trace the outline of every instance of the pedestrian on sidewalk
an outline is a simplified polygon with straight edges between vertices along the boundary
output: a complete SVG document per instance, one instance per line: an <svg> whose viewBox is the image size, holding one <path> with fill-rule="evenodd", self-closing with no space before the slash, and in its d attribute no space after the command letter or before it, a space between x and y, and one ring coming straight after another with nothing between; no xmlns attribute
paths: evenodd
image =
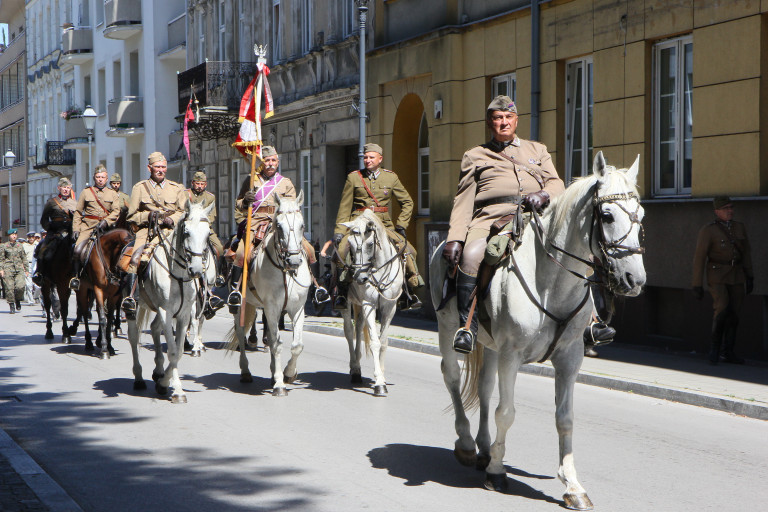
<svg viewBox="0 0 768 512"><path fill-rule="evenodd" d="M36 233L31 231L27 233L27 238L22 244L28 265L28 272L25 281L25 302L28 306L34 304L35 300L35 286L31 277L34 272L36 264L34 253L36 246Z"/></svg>
<svg viewBox="0 0 768 512"><path fill-rule="evenodd" d="M25 278L28 273L28 266L27 261L22 244L17 241L17 230L12 228L8 230L9 241L0 246L0 278L2 278L7 300L9 304L11 315L21 308L21 301L24 297L25 283Z"/></svg>
<svg viewBox="0 0 768 512"><path fill-rule="evenodd" d="M745 295L752 292L754 282L750 246L744 224L733 220L734 208L731 199L726 196L714 197L713 205L716 219L702 228L699 233L693 263L693 291L697 299L701 300L703 296L702 278L705 268L709 291L712 296L714 310L709 361L715 366L720 360L736 364L743 364L745 360L735 355L734 348L740 311Z"/></svg>

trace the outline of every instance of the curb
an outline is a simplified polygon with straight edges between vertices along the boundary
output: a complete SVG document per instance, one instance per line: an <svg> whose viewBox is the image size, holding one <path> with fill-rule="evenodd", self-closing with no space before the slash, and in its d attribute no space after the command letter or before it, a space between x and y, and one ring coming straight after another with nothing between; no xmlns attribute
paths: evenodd
<svg viewBox="0 0 768 512"><path fill-rule="evenodd" d="M618 377L602 375L580 371L576 382L589 385L651 397L725 412L761 420L768 420L768 404L761 404L722 396L646 383ZM388 346L431 355L440 356L439 346L395 338L390 336L388 340ZM520 369L521 373L554 378L554 370L551 366L537 363L523 364ZM344 338L344 332L341 328L310 324L304 323L304 331Z"/></svg>
<svg viewBox="0 0 768 512"><path fill-rule="evenodd" d="M79 505L9 436L4 430L0 428L0 455L6 458L12 467L47 509L53 512L83 512Z"/></svg>

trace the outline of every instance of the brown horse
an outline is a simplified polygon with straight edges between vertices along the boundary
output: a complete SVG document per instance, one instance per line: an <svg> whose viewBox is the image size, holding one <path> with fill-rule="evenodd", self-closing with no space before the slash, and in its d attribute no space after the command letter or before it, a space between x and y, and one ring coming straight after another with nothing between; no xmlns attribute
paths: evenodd
<svg viewBox="0 0 768 512"><path fill-rule="evenodd" d="M73 257L72 238L68 232L47 234L44 247L38 254L38 269L43 278L41 285L41 293L46 316L46 330L45 339L53 339L52 322L52 289L57 291L60 303L60 313L62 321L62 343L69 344L73 335L77 332L77 319L70 328L67 324L68 306L70 294L69 281L73 275L73 266L72 261Z"/></svg>
<svg viewBox="0 0 768 512"><path fill-rule="evenodd" d="M88 323L91 298L95 299L97 313L99 320L99 334L95 345L100 349L98 354L103 360L115 354L111 343L114 312L119 310L118 306L121 300L119 271L116 266L123 248L134 238L126 229L114 229L103 234L97 235L94 245L84 266L86 276L77 292L78 318L82 318L84 322L86 343L85 350L90 351L94 350Z"/></svg>

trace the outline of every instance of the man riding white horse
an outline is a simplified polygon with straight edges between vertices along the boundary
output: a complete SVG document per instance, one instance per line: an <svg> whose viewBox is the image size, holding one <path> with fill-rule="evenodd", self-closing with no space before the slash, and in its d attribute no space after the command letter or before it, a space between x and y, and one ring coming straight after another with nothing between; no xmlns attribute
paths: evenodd
<svg viewBox="0 0 768 512"><path fill-rule="evenodd" d="M120 215L120 199L117 192L107 186L108 173L106 167L102 164L98 164L94 171L94 186L89 187L82 191L78 200L74 213L72 229L75 241L74 275L70 281L69 286L71 290L78 290L80 285L80 277L84 264L84 260L89 252L87 246L92 234L96 230L104 230L114 226Z"/></svg>
<svg viewBox="0 0 768 512"><path fill-rule="evenodd" d="M136 232L136 236L133 247L134 256L127 270L126 279L124 283L122 308L125 312L127 318L135 318L136 310L136 302L133 296L135 289L138 268L135 263L137 250L141 252L141 264L148 261L154 248L160 240L155 236L150 239L150 229L158 228L164 236L169 236L174 226L183 216L187 200L185 190L183 186L166 178L167 158L160 152L154 152L149 155L147 168L151 177L133 186L127 221Z"/></svg>

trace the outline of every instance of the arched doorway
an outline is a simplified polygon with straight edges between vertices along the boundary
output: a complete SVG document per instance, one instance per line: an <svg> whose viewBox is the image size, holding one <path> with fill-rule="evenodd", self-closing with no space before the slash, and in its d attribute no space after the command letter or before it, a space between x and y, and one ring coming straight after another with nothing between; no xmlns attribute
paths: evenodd
<svg viewBox="0 0 768 512"><path fill-rule="evenodd" d="M407 231L407 237L415 246L418 235L415 220L419 207L419 159L420 131L424 110L424 106L420 97L416 94L411 93L404 96L398 107L393 126L391 169L397 173L401 182L409 193L414 202L414 211L412 219ZM395 208L393 212L393 220L399 213L399 208Z"/></svg>

